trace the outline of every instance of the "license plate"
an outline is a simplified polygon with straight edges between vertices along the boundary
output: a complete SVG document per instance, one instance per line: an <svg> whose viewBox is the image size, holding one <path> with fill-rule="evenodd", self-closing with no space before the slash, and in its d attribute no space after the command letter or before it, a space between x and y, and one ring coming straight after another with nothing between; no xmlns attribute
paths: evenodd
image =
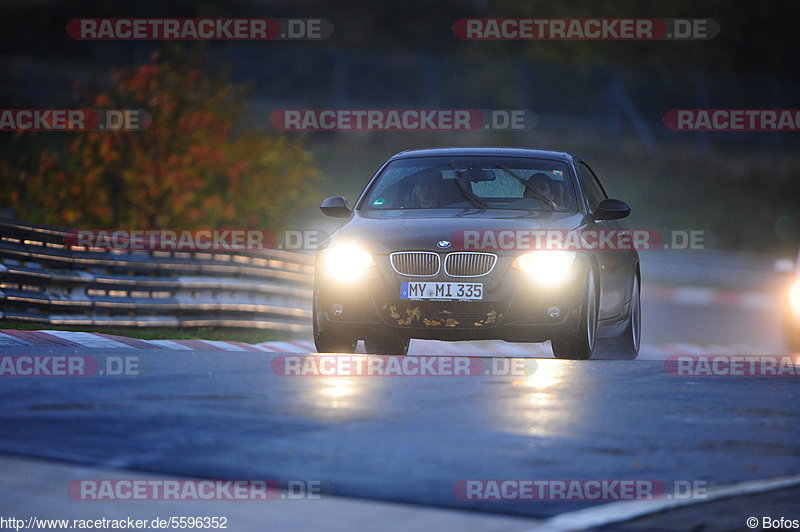
<svg viewBox="0 0 800 532"><path fill-rule="evenodd" d="M458 300L482 300L483 294L483 283L425 282L402 282L401 287L401 298L406 299Z"/></svg>

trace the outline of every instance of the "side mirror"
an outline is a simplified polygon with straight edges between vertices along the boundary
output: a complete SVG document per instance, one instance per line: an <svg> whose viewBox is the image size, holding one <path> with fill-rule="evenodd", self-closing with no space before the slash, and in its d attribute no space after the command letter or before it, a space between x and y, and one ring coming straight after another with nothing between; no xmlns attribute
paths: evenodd
<svg viewBox="0 0 800 532"><path fill-rule="evenodd" d="M613 220L627 217L630 213L630 207L623 201L615 199L605 199L599 203L592 215L592 218L597 221L604 220Z"/></svg>
<svg viewBox="0 0 800 532"><path fill-rule="evenodd" d="M320 208L323 213L328 216L338 218L346 218L350 216L351 212L347 204L347 200L340 196L333 196L328 198L327 198L321 203Z"/></svg>

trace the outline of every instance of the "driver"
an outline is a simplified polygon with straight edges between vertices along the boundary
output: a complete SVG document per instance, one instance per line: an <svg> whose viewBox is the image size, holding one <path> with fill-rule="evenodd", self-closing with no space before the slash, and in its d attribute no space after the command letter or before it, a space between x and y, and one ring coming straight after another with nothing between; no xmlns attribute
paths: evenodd
<svg viewBox="0 0 800 532"><path fill-rule="evenodd" d="M542 196L548 200L550 206L555 210L558 206L554 199L554 196L551 184L551 179L545 174L540 172L531 176L527 181L528 186L530 187ZM538 196L531 195L527 190L525 195L536 197Z"/></svg>

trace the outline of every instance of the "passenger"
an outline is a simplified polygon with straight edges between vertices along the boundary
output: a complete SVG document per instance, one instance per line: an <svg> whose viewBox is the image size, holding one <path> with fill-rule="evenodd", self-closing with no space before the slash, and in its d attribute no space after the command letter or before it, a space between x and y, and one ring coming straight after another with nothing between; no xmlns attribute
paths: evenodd
<svg viewBox="0 0 800 532"><path fill-rule="evenodd" d="M442 179L441 171L428 171L417 177L410 196L409 208L434 208L442 206L452 202L449 198L450 194L448 192L452 187Z"/></svg>

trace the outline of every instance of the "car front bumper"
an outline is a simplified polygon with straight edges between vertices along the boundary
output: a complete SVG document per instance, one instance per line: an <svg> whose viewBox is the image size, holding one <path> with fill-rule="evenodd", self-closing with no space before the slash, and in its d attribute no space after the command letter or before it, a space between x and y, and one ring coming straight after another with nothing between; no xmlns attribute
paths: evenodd
<svg viewBox="0 0 800 532"><path fill-rule="evenodd" d="M514 257L500 257L494 269L486 276L471 278L456 278L440 274L433 278L418 278L399 275L392 270L385 256L375 258L376 264L361 280L345 284L328 279L319 270L315 278L314 301L316 325L319 331L334 329L353 338L378 338L389 332L409 338L451 340L501 339L511 341L539 342L575 330L587 264L586 257L578 255L570 279L556 286L544 287L532 282L525 273L510 267ZM400 286L403 281L452 282L481 282L485 290L481 301L408 300L400 298Z"/></svg>

